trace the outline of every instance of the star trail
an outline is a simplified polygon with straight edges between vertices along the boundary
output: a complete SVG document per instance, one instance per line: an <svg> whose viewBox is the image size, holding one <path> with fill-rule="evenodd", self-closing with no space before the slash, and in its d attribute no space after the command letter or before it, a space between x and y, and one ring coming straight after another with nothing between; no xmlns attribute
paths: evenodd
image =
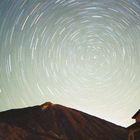
<svg viewBox="0 0 140 140"><path fill-rule="evenodd" d="M140 13L140 3L135 0L4 0L0 2L0 111L2 111L13 108L24 107L43 103L49 101L72 107L121 125L126 126L132 123L131 116L140 108L139 104L140 94Z"/></svg>

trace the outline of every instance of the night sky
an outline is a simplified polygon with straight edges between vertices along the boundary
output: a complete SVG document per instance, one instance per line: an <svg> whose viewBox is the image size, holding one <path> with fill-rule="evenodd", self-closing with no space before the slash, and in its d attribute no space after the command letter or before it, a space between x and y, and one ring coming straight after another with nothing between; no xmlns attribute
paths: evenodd
<svg viewBox="0 0 140 140"><path fill-rule="evenodd" d="M25 107L40 104L49 101L78 109L93 115L123 126L127 126L134 122L130 119L136 111L140 108L140 3L135 0L0 0L0 112L8 109Z"/></svg>

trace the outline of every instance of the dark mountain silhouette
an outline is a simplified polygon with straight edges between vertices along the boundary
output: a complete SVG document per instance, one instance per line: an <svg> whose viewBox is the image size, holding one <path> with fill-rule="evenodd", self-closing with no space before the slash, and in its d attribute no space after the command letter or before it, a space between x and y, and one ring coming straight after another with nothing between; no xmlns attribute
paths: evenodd
<svg viewBox="0 0 140 140"><path fill-rule="evenodd" d="M16 109L10 110L3 112L0 113L0 140L127 140L127 130L124 128L111 123L104 120L70 108L48 102L40 106L37 106L20 109Z"/></svg>

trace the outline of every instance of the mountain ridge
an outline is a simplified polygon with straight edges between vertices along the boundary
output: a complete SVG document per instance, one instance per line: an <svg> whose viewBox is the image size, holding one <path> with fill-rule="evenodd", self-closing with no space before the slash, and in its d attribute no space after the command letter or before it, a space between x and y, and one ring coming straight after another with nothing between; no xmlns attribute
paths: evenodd
<svg viewBox="0 0 140 140"><path fill-rule="evenodd" d="M44 104L26 108L18 109L14 109L2 112L0 112L0 140L30 140L83 140L127 140L127 129L107 121L99 118L74 109L57 104L54 104L50 102L49 102L44 103Z"/></svg>

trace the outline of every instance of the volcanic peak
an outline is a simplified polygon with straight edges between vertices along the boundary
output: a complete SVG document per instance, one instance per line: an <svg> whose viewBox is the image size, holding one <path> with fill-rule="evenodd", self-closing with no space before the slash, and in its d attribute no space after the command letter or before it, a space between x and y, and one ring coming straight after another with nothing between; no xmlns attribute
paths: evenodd
<svg viewBox="0 0 140 140"><path fill-rule="evenodd" d="M50 102L47 102L41 105L40 106L42 110L46 110L54 106L54 104Z"/></svg>

